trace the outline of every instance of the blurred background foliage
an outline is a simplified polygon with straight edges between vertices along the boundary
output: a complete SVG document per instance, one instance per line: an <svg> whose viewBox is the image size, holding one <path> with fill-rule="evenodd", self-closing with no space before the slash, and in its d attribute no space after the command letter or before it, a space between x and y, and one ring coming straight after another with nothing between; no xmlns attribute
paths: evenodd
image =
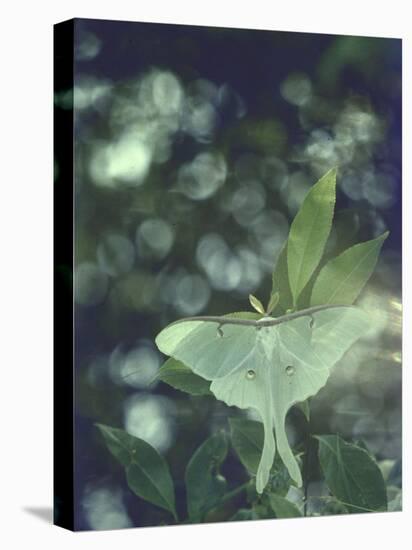
<svg viewBox="0 0 412 550"><path fill-rule="evenodd" d="M219 428L227 429L228 408L211 397L192 397L152 380L164 360L154 345L154 336L168 323L180 317L201 314L217 315L249 308L247 295L252 292L266 302L271 286L271 273L294 216L310 186L331 167L338 165L337 214L327 248L329 258L353 243L376 237L388 228L390 232L374 275L359 301L378 321L368 338L356 345L334 371L326 387L312 400L312 417L315 433L339 432L344 438L362 439L388 470L401 456L401 40L88 20L75 20L75 88L56 92L55 103L62 110L75 106L75 230L76 496L76 523L80 529L102 529L163 524L168 513L137 498L127 488L122 469L106 451L94 422L117 426L150 443L168 459L177 490L177 509L184 507L184 468L198 445ZM245 481L242 465L230 454L222 469L232 487ZM292 419L288 428L291 441L297 438ZM321 496L325 488L314 485L313 493Z"/></svg>

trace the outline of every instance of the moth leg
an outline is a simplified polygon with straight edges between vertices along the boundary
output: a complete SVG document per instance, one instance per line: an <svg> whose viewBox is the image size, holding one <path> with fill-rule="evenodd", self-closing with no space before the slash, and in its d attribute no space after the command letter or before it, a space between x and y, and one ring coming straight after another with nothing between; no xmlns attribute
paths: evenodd
<svg viewBox="0 0 412 550"><path fill-rule="evenodd" d="M309 315L310 319L309 323L309 327L312 329L314 326L315 320L313 316L314 315Z"/></svg>
<svg viewBox="0 0 412 550"><path fill-rule="evenodd" d="M223 331L221 327L222 327L222 324L219 324L217 328L217 330L218 336L222 338L224 335Z"/></svg>

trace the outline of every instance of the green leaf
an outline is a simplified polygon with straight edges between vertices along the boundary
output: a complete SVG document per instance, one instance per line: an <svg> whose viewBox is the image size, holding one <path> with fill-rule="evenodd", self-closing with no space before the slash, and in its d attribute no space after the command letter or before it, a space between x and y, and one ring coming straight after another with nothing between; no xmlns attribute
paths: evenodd
<svg viewBox="0 0 412 550"><path fill-rule="evenodd" d="M230 519L230 521L242 521L255 520L259 519L259 517L255 510L251 509L240 508Z"/></svg>
<svg viewBox="0 0 412 550"><path fill-rule="evenodd" d="M256 517L256 519L273 519L273 511L269 503L270 502L265 503L265 504L261 501L256 503L253 506L253 510L254 514Z"/></svg>
<svg viewBox="0 0 412 550"><path fill-rule="evenodd" d="M319 460L327 484L331 493L347 507L350 512L355 513L364 512L383 511L387 509L387 498L385 484L380 469L372 456L363 449L352 444L347 443L337 435L328 435L326 436L315 436L319 442Z"/></svg>
<svg viewBox="0 0 412 550"><path fill-rule="evenodd" d="M259 313L264 314L265 312L265 310L262 303L261 302L258 298L251 294L249 294L249 301L253 308Z"/></svg>
<svg viewBox="0 0 412 550"><path fill-rule="evenodd" d="M181 362L170 357L160 368L157 374L157 379L161 380L176 389L196 396L205 395L212 395L209 389L210 387L210 381L208 381L196 374L188 367Z"/></svg>
<svg viewBox="0 0 412 550"><path fill-rule="evenodd" d="M269 494L268 496L270 504L272 509L275 514L276 518L286 518L301 517L302 515L296 505L285 498L279 495L275 494Z"/></svg>
<svg viewBox="0 0 412 550"><path fill-rule="evenodd" d="M135 437L122 430L100 424L96 424L100 431L109 450L125 469L128 486L135 494L151 503L167 510L177 519L175 504L174 487L168 466L165 460L153 447L143 440Z"/></svg>
<svg viewBox="0 0 412 550"><path fill-rule="evenodd" d="M266 312L269 316L272 313L278 304L279 300L279 292L274 292L270 297L266 310Z"/></svg>
<svg viewBox="0 0 412 550"><path fill-rule="evenodd" d="M223 433L219 433L212 436L208 439L197 449L186 467L185 478L188 511L189 519L193 522L198 522L202 520L207 512L219 503L226 491L227 485L225 478L219 474L219 469L226 457L228 450L227 440Z"/></svg>
<svg viewBox="0 0 412 550"><path fill-rule="evenodd" d="M378 465L381 471L384 480L386 485L388 485L388 481L389 475L392 469L395 462L395 460L391 459L385 459L378 462ZM358 444L357 441L356 444Z"/></svg>
<svg viewBox="0 0 412 550"><path fill-rule="evenodd" d="M331 228L335 202L336 186L336 169L332 169L325 174L312 188L306 196L300 209L292 222L289 234L287 248L287 262L290 287L293 298L293 304L296 305L300 294L318 265L321 259Z"/></svg>
<svg viewBox="0 0 412 550"><path fill-rule="evenodd" d="M284 314L287 310L291 308L293 304L293 300L289 284L287 260L287 240L279 253L274 271L272 275L272 289L271 294L279 293L279 301L274 311L278 315Z"/></svg>
<svg viewBox="0 0 412 550"><path fill-rule="evenodd" d="M311 301L311 305L335 304L350 305L354 302L371 275L374 269L382 246L384 241L388 235L387 231L378 238L355 245L345 251L335 258L329 261L321 270L315 282L312 292Z"/></svg>
<svg viewBox="0 0 412 550"><path fill-rule="evenodd" d="M348 510L344 504L343 504L333 496L308 496L308 510L310 508L310 512L306 514L313 516L324 516L333 515L348 514Z"/></svg>
<svg viewBox="0 0 412 550"><path fill-rule="evenodd" d="M250 473L255 475L257 471L263 448L264 436L263 425L262 423L241 418L231 417L229 420L232 444L242 464Z"/></svg>
<svg viewBox="0 0 412 550"><path fill-rule="evenodd" d="M332 230L329 240L326 244L324 258L327 255L329 259L339 254L349 247L354 245L358 241L357 236L360 229L360 218L363 212L358 208L351 208L349 209L342 209L336 212L334 216Z"/></svg>

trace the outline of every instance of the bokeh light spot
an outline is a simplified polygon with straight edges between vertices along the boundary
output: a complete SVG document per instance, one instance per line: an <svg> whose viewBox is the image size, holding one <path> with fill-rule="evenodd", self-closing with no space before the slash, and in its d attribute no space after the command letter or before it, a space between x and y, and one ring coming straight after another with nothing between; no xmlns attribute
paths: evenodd
<svg viewBox="0 0 412 550"><path fill-rule="evenodd" d="M125 135L117 141L113 143L104 143L96 146L90 162L90 174L94 183L98 186L111 188L115 188L120 184L139 187L143 183L150 167L152 155L150 147L137 136L129 135Z"/></svg>
<svg viewBox="0 0 412 550"><path fill-rule="evenodd" d="M170 251L174 241L174 231L169 223L159 218L152 218L144 221L137 230L136 237L136 242L138 250L138 255L145 257L153 257L159 259L163 259Z"/></svg>
<svg viewBox="0 0 412 550"><path fill-rule="evenodd" d="M106 295L108 288L108 279L106 274L101 271L97 265L91 262L86 262L79 264L75 270L74 279L74 294L76 303L88 306L94 306L102 302Z"/></svg>
<svg viewBox="0 0 412 550"><path fill-rule="evenodd" d="M152 389L156 386L155 377L161 362L159 355L150 342L142 341L134 348L125 353L121 346L117 346L110 356L110 375L115 383L120 384L129 385L141 389L149 388Z"/></svg>
<svg viewBox="0 0 412 550"><path fill-rule="evenodd" d="M134 262L135 250L131 241L127 238L121 235L112 233L105 236L98 246L97 251L97 257L100 269L109 275L114 277L129 272L132 268Z"/></svg>
<svg viewBox="0 0 412 550"><path fill-rule="evenodd" d="M230 249L222 237L216 234L208 234L201 238L198 244L196 252L197 263L204 269L213 288L220 290L235 290L241 279L241 263L239 259Z"/></svg>
<svg viewBox="0 0 412 550"><path fill-rule="evenodd" d="M226 163L222 155L209 153L201 153L196 156L192 162L184 165L180 168L178 176L178 189L189 198L195 200L204 200L214 195L219 188L224 184L227 174L227 168Z"/></svg>
<svg viewBox="0 0 412 550"><path fill-rule="evenodd" d="M132 527L133 525L128 515L123 501L121 492L118 490L113 490L105 487L93 488L89 486L85 490L82 500L82 506L90 529L97 530L123 529Z"/></svg>
<svg viewBox="0 0 412 550"><path fill-rule="evenodd" d="M151 445L161 453L165 452L173 442L175 425L174 419L175 409L172 401L166 397L140 393L132 396L124 402L124 423L126 431L132 435L142 439Z"/></svg>
<svg viewBox="0 0 412 550"><path fill-rule="evenodd" d="M77 40L74 47L75 57L77 61L89 61L95 58L100 53L102 45L101 40L92 32L83 30L76 33Z"/></svg>
<svg viewBox="0 0 412 550"><path fill-rule="evenodd" d="M302 73L292 73L281 83L280 90L282 96L285 100L294 105L299 106L305 105L310 100L312 91L312 86L309 77Z"/></svg>
<svg viewBox="0 0 412 550"><path fill-rule="evenodd" d="M209 301L211 293L209 286L202 276L198 275L184 275L178 282L175 289L175 293L174 306L178 312L184 315L194 315L200 313L206 306Z"/></svg>

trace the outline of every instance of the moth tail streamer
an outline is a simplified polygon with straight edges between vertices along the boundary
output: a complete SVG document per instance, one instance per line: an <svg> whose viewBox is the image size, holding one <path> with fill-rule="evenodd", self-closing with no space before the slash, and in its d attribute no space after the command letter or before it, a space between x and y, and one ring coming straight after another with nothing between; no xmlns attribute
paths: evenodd
<svg viewBox="0 0 412 550"><path fill-rule="evenodd" d="M276 451L276 445L273 433L273 427L271 423L264 422L264 445L256 476L256 489L259 494L262 494L264 489L269 481L270 473L273 463Z"/></svg>
<svg viewBox="0 0 412 550"><path fill-rule="evenodd" d="M288 471L290 476L298 487L302 487L303 483L300 469L296 459L290 447L285 430L285 418L275 418L275 429L278 451L280 456Z"/></svg>

